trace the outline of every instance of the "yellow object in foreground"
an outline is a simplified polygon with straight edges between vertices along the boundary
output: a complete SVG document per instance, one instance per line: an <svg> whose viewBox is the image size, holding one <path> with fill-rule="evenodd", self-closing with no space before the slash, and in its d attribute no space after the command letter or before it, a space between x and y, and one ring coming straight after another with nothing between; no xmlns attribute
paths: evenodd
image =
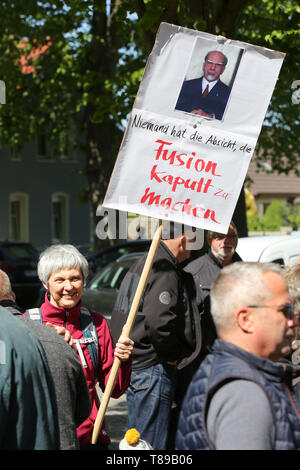
<svg viewBox="0 0 300 470"><path fill-rule="evenodd" d="M137 443L140 437L140 433L134 428L132 428L128 430L127 431L125 434L125 438L128 444L133 445Z"/></svg>

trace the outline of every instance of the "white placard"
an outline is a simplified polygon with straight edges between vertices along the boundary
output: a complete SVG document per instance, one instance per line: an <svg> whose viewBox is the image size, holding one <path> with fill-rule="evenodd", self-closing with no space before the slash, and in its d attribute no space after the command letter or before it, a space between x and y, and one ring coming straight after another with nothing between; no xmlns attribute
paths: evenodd
<svg viewBox="0 0 300 470"><path fill-rule="evenodd" d="M226 233L232 217L276 82L284 57L282 53L240 42L227 39L164 23L160 27L153 50L150 56L131 114L103 205L103 207L117 209L165 220L170 220L205 229ZM209 86L214 85L205 98L201 96L207 83L202 79L203 73L208 79Z"/></svg>

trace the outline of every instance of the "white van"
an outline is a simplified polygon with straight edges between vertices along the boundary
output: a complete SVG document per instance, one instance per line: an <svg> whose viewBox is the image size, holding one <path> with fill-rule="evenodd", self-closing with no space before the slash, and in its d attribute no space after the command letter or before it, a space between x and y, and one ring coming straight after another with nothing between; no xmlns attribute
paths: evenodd
<svg viewBox="0 0 300 470"><path fill-rule="evenodd" d="M244 262L248 262L252 261L267 262L275 262L287 266L293 265L298 263L298 258L300 254L300 234L298 235L266 236L255 236L242 238L238 239L237 252Z"/></svg>

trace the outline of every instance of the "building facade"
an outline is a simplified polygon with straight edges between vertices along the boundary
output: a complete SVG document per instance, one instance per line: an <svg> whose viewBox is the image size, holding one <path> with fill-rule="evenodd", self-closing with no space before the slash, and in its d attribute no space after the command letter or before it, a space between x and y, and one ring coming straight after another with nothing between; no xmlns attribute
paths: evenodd
<svg viewBox="0 0 300 470"><path fill-rule="evenodd" d="M37 249L42 249L51 244L61 242L77 245L90 245L92 241L92 232L90 207L88 203L80 203L79 198L80 191L88 184L84 175L80 172L84 167L84 157L74 148L69 145L59 155L54 153L48 144L45 136L40 136L34 141L26 144L20 153L15 152L10 148L0 149L2 181L0 188L0 212L1 216L0 233L0 239L11 239L31 242Z"/></svg>
<svg viewBox="0 0 300 470"><path fill-rule="evenodd" d="M300 204L300 177L293 173L287 174L280 174L277 172L258 170L256 166L255 160L251 160L247 175L251 181L245 184L254 196L258 215L263 216L266 211L267 207L271 204L272 200L286 201L292 204L296 205Z"/></svg>

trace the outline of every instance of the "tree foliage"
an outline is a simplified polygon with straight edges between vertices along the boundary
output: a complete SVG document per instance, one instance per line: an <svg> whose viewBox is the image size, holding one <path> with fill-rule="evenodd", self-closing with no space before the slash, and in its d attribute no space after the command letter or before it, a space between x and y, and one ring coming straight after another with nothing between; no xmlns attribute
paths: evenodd
<svg viewBox="0 0 300 470"><path fill-rule="evenodd" d="M284 172L296 168L298 161L299 129L299 105L293 105L291 99L291 83L299 77L293 76L299 68L299 8L297 1L258 0L251 2L247 0L53 0L46 1L20 0L7 0L0 3L0 15L2 19L0 50L0 78L6 82L7 105L2 106L0 117L1 146L9 145L17 148L41 133L46 133L56 142L60 133L66 131L69 121L73 120L79 128L79 143L86 157L85 171L88 179L88 192L96 222L96 208L104 196L121 140L124 124L133 104L148 56L151 51L159 24L163 21L229 37L287 52L285 61L259 141L259 158L271 160L272 167ZM18 61L25 55L33 71L25 74ZM49 44L43 55L35 55L36 48Z"/></svg>
<svg viewBox="0 0 300 470"><path fill-rule="evenodd" d="M299 204L293 204L285 200L273 199L268 206L263 216L259 216L257 212L247 211L247 222L249 231L280 231L281 227L288 227L292 230L297 230L300 225L300 209Z"/></svg>

